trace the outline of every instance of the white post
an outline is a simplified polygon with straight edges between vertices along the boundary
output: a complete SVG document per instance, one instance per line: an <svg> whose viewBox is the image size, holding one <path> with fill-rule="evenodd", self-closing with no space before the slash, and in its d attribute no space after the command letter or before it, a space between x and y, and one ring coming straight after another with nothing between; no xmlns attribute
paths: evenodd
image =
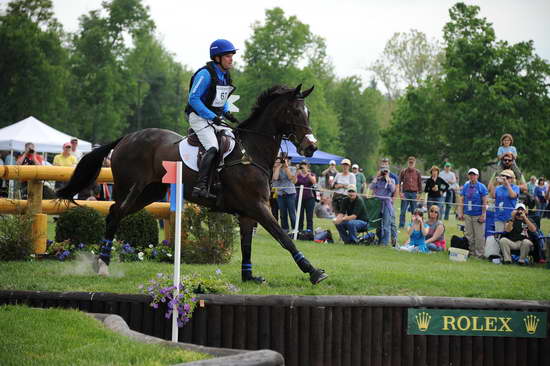
<svg viewBox="0 0 550 366"><path fill-rule="evenodd" d="M182 174L182 162L178 161L176 164L176 198L175 231L175 242L174 265L174 276L173 280L175 289L173 295L175 299L179 295L180 273L181 249L181 222L183 193ZM178 342L178 329L177 322L178 312L176 307L172 314L172 342Z"/></svg>
<svg viewBox="0 0 550 366"><path fill-rule="evenodd" d="M300 216L302 199L304 187L303 185L300 185L298 200L296 216L295 226L294 230L294 234L293 239L295 240L297 239L299 222Z"/></svg>

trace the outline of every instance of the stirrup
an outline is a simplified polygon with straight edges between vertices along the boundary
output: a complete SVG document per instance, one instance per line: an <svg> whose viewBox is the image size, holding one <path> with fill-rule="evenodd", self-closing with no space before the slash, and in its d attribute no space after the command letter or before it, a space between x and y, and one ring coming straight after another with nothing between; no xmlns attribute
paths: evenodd
<svg viewBox="0 0 550 366"><path fill-rule="evenodd" d="M217 197L216 196L210 193L207 189L208 188L202 188L198 186L196 186L195 188L194 186L192 193L192 197L196 197L194 198L200 197L210 199L214 199Z"/></svg>

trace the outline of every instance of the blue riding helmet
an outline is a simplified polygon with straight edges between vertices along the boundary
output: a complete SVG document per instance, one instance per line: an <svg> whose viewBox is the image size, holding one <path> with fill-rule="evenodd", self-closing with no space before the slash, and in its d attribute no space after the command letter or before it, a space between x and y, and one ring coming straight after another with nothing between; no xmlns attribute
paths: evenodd
<svg viewBox="0 0 550 366"><path fill-rule="evenodd" d="M231 53L235 54L237 50L231 42L227 40L223 39L218 39L213 42L210 46L210 58L213 60L215 56L218 56L227 54Z"/></svg>

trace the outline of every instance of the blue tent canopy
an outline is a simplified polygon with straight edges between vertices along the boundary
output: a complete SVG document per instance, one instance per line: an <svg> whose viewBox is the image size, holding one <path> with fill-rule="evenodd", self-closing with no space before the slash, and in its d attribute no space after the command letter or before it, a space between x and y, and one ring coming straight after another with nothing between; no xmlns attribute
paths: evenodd
<svg viewBox="0 0 550 366"><path fill-rule="evenodd" d="M308 158L303 156L298 153L294 144L289 141L284 140L281 142L280 151L283 152L288 153L288 156L291 157L291 163L298 163L303 160L307 160L311 164L328 165L331 159L335 161L338 166L343 158L343 157L325 152L318 150L314 153L312 157Z"/></svg>

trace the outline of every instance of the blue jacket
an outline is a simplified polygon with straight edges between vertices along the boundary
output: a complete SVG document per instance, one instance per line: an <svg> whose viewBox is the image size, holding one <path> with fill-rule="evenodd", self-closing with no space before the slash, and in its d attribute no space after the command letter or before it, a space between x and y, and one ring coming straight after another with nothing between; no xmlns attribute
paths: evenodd
<svg viewBox="0 0 550 366"><path fill-rule="evenodd" d="M220 66L210 61L208 64L197 71L191 79L191 84L189 93L188 104L186 109L186 113L194 112L203 118L210 120L214 119L218 114L213 111L211 104L215 96L215 82L212 78L209 68L210 65L215 72L218 80L218 85L231 85L231 79L228 72L223 72L220 67ZM223 113L228 112L229 108L227 101L223 108Z"/></svg>

